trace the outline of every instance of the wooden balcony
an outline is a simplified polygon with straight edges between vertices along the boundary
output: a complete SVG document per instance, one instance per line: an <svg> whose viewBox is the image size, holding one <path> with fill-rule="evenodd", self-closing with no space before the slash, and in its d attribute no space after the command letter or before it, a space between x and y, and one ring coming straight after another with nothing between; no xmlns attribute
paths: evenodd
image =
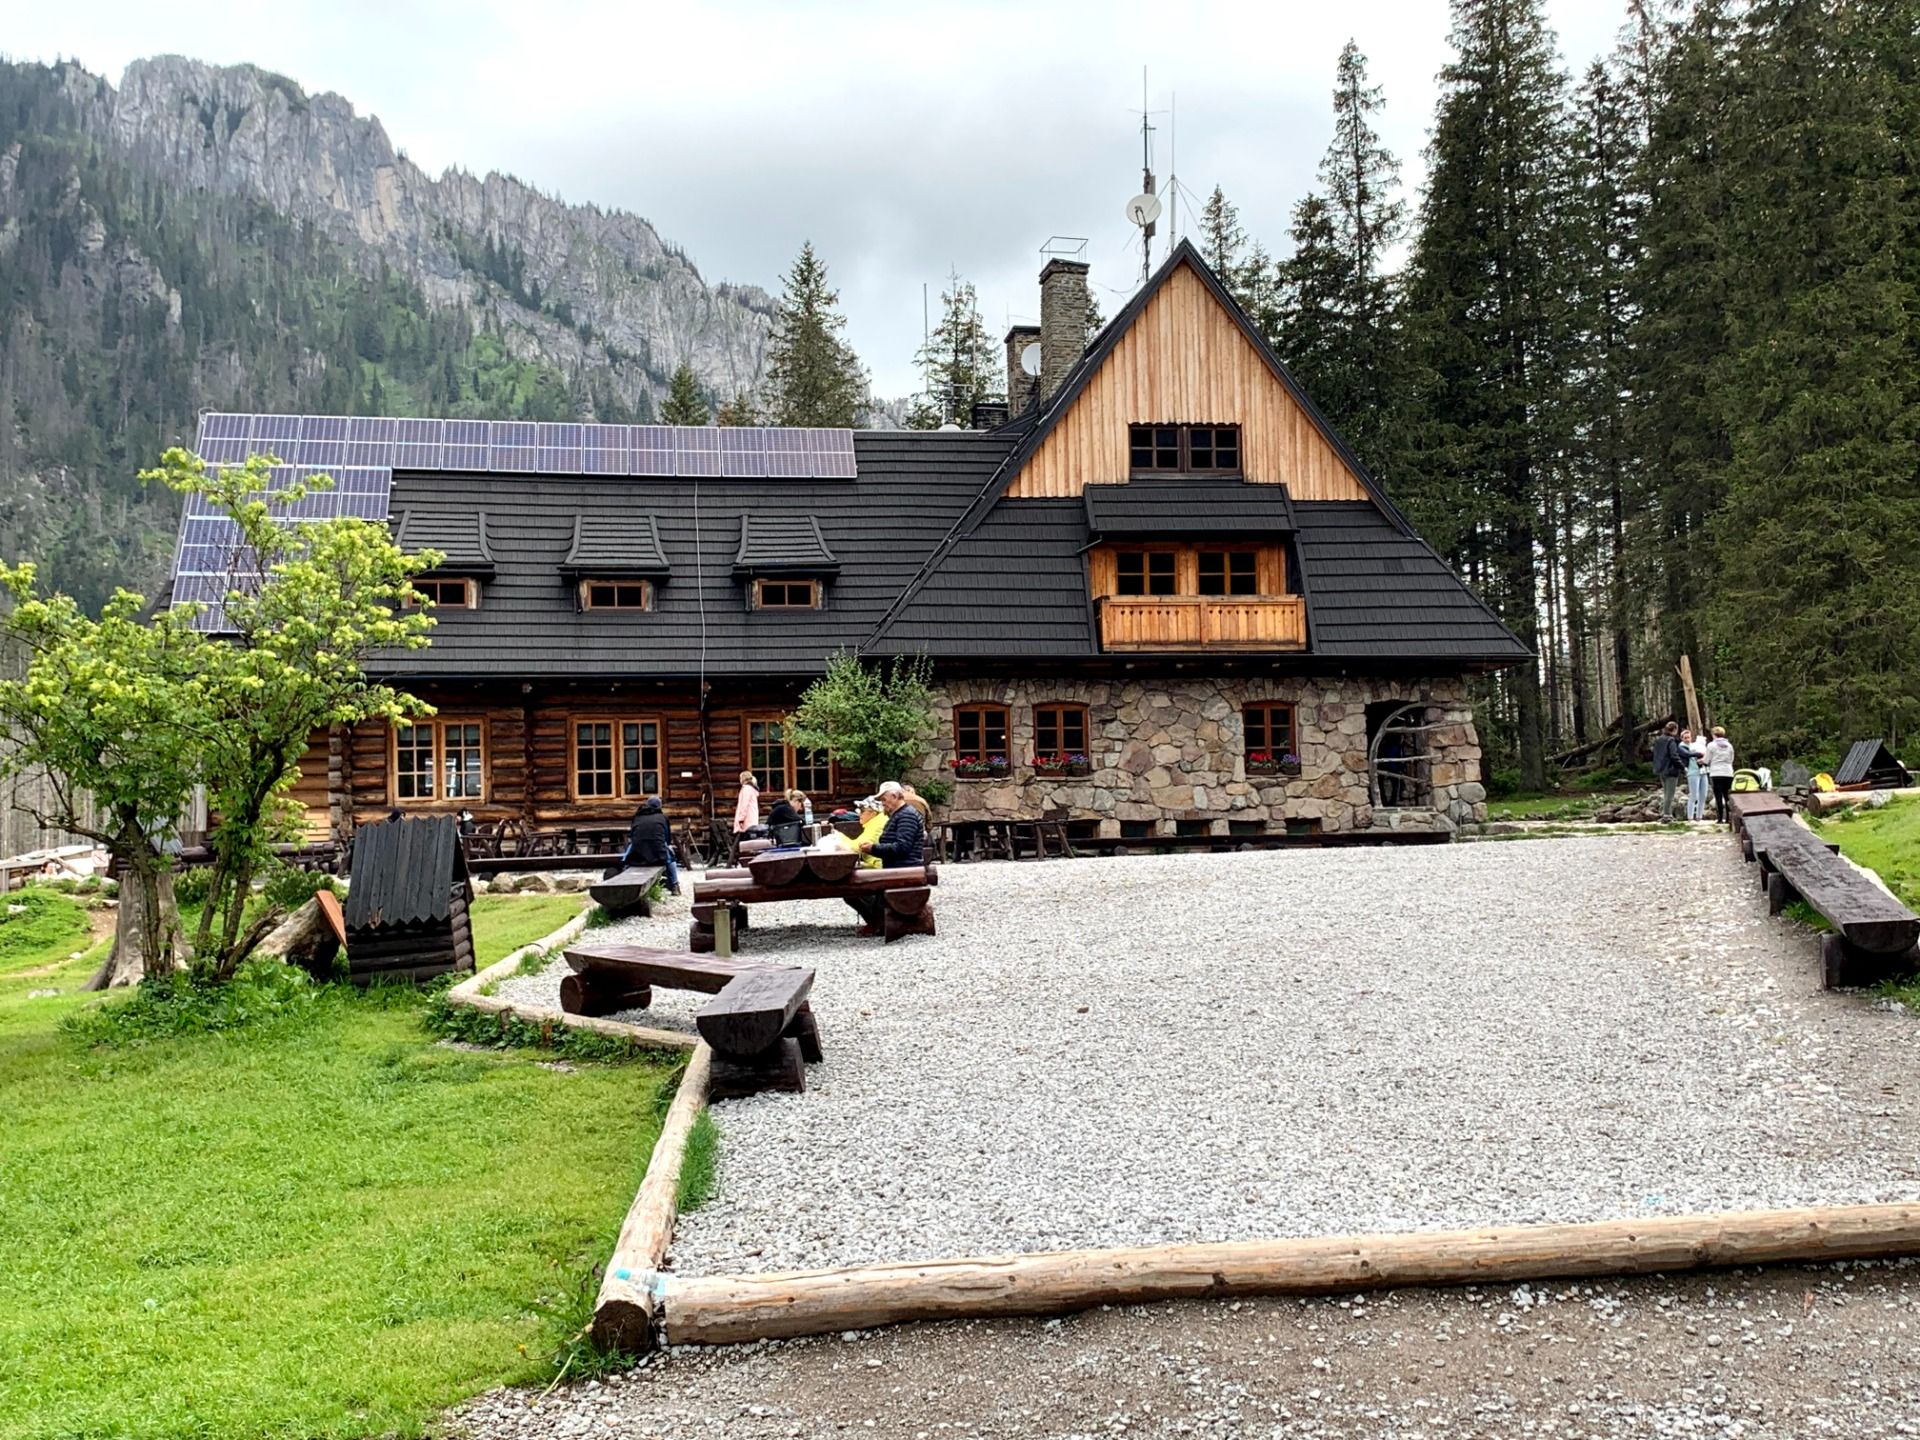
<svg viewBox="0 0 1920 1440"><path fill-rule="evenodd" d="M1102 649L1110 651L1280 651L1305 649L1306 640L1305 602L1302 596L1183 596L1125 597L1107 596L1098 602Z"/></svg>

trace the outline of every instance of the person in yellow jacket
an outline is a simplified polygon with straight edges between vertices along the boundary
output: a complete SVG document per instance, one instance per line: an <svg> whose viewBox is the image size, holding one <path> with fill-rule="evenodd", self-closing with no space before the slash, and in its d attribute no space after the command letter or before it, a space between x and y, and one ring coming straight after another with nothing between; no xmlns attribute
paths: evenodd
<svg viewBox="0 0 1920 1440"><path fill-rule="evenodd" d="M876 796L869 796L857 802L856 808L861 818L861 830L853 842L856 849L869 842L877 841L885 827L888 818ZM862 853L860 865L865 868L880 868L883 860L877 855Z"/></svg>

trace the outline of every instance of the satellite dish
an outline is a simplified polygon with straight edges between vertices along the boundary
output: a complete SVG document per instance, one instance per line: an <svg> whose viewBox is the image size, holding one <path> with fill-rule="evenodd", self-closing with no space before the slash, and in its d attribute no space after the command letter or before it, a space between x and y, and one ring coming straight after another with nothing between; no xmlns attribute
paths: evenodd
<svg viewBox="0 0 1920 1440"><path fill-rule="evenodd" d="M1032 341L1023 348L1019 356L1019 366L1025 375L1036 377L1041 373L1042 351L1040 344Z"/></svg>
<svg viewBox="0 0 1920 1440"><path fill-rule="evenodd" d="M1143 193L1130 200L1126 207L1126 214L1131 223L1142 228L1152 225L1160 216L1163 208L1161 200L1153 194Z"/></svg>

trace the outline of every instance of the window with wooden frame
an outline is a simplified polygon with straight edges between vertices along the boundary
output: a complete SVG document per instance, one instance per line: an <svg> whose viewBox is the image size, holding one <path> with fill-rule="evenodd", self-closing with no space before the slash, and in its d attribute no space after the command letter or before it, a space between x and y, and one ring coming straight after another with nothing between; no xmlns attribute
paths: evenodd
<svg viewBox="0 0 1920 1440"><path fill-rule="evenodd" d="M415 577L410 582L403 602L411 608L425 601L437 608L473 609L478 608L479 584L471 578L459 577Z"/></svg>
<svg viewBox="0 0 1920 1440"><path fill-rule="evenodd" d="M819 582L815 580L759 579L754 582L754 608L759 609L819 609L820 597Z"/></svg>
<svg viewBox="0 0 1920 1440"><path fill-rule="evenodd" d="M1136 424L1129 427L1130 473L1139 478L1174 475L1237 475L1241 473L1241 438L1239 425L1195 424Z"/></svg>
<svg viewBox="0 0 1920 1440"><path fill-rule="evenodd" d="M1115 557L1117 594L1127 596L1164 596L1178 593L1178 550L1170 547L1120 550Z"/></svg>
<svg viewBox="0 0 1920 1440"><path fill-rule="evenodd" d="M1258 702L1247 704L1243 710L1245 755L1249 763L1265 763L1277 765L1289 754L1296 753L1295 706L1287 702Z"/></svg>
<svg viewBox="0 0 1920 1440"><path fill-rule="evenodd" d="M653 608L653 588L651 582L643 579L604 580L589 579L579 582L580 605L583 610L648 611Z"/></svg>
<svg viewBox="0 0 1920 1440"><path fill-rule="evenodd" d="M661 792L663 769L663 727L659 719L577 719L572 722L574 755L573 796L577 801L614 800L638 800Z"/></svg>
<svg viewBox="0 0 1920 1440"><path fill-rule="evenodd" d="M1250 548L1217 549L1201 548L1197 555L1197 574L1198 594L1205 596L1251 596L1259 593L1257 552Z"/></svg>
<svg viewBox="0 0 1920 1440"><path fill-rule="evenodd" d="M393 729L393 774L392 799L397 805L484 799L485 781L485 735L483 721L436 718Z"/></svg>
<svg viewBox="0 0 1920 1440"><path fill-rule="evenodd" d="M993 704L956 705L954 712L954 728L957 764L964 769L968 761L986 768L997 757L1000 763L997 768L1004 771L1009 754L1010 712L1006 706Z"/></svg>
<svg viewBox="0 0 1920 1440"><path fill-rule="evenodd" d="M1035 753L1039 756L1086 754L1088 739L1088 711L1084 704L1054 703L1035 706Z"/></svg>
<svg viewBox="0 0 1920 1440"><path fill-rule="evenodd" d="M787 789L798 788L811 795L830 796L836 787L836 777L831 757L827 752L796 747L787 739L787 726L782 718L749 718L744 721L743 745L748 769L754 773L763 792L784 793Z"/></svg>

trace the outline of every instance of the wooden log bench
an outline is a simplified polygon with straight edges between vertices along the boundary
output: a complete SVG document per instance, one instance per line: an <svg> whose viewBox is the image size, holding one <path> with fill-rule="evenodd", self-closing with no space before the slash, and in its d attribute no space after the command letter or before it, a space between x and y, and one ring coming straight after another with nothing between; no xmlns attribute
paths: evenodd
<svg viewBox="0 0 1920 1440"><path fill-rule="evenodd" d="M1912 972L1920 963L1920 918L1835 852L1837 848L1783 814L1751 815L1745 821L1747 839L1759 864L1770 913L1777 914L1793 900L1803 900L1833 927L1820 946L1824 987L1865 986Z"/></svg>
<svg viewBox="0 0 1920 1440"><path fill-rule="evenodd" d="M715 943L714 915L723 906L729 911L736 943L747 924L748 907L755 904L875 895L882 899L882 936L889 943L910 934L935 934L931 889L939 883L935 865L889 869L860 869L851 852L778 852L752 858L744 872L711 872L694 887L689 946L696 953L712 953Z"/></svg>
<svg viewBox="0 0 1920 1440"><path fill-rule="evenodd" d="M1782 796L1772 791L1733 792L1729 797L1729 826L1737 836L1743 835L1750 820L1764 816L1792 816L1794 807Z"/></svg>
<svg viewBox="0 0 1920 1440"><path fill-rule="evenodd" d="M649 891L664 877L664 866L635 866L622 869L589 887L589 896L614 918L635 914L646 916L651 914Z"/></svg>
<svg viewBox="0 0 1920 1440"><path fill-rule="evenodd" d="M571 973L561 980L561 1009L570 1014L599 1015L651 1006L654 987L694 990L715 996L695 1014L696 1027L713 1052L708 1092L714 1099L741 1096L768 1089L804 1092L804 1067L823 1058L818 1028L809 1004L815 971L802 967L757 964L693 953L627 945L576 945L563 952Z"/></svg>

